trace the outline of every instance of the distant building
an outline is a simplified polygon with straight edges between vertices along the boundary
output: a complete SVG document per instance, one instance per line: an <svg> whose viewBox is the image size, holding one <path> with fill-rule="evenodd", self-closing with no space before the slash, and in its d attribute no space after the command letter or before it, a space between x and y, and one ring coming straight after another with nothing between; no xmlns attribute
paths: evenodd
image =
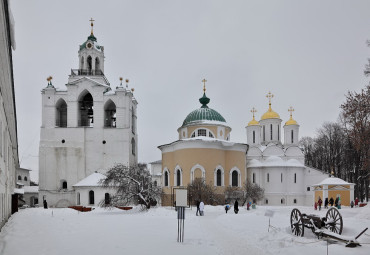
<svg viewBox="0 0 370 255"><path fill-rule="evenodd" d="M0 106L1 104L0 111L0 228L4 225L12 213L16 212L18 207L17 203L18 199L16 192L16 170L19 165L18 153L17 132L16 114L13 73L12 56L12 48L15 49L14 32L14 22L11 13L9 9L8 0L4 0L0 2L0 66Z"/></svg>
<svg viewBox="0 0 370 255"><path fill-rule="evenodd" d="M39 198L40 204L45 198L50 207L65 207L78 204L78 201L87 201L83 194L78 195L75 190L75 185L97 171L103 173L117 163L133 165L137 164L138 150L137 145L138 141L137 126L137 102L133 94L133 90L128 89L128 79L124 87L121 82L113 91L104 73L104 47L98 44L97 40L92 30L86 41L78 47L79 68L71 70L65 90L59 90L55 88L50 78L48 84L42 91L42 120L39 150ZM98 201L94 198L94 203L88 203L92 206L97 205Z"/></svg>
<svg viewBox="0 0 370 255"><path fill-rule="evenodd" d="M16 172L17 186L22 190L21 193L22 193L19 197L19 206L21 206L25 204L29 206L29 207L33 207L38 206L38 191L39 187L37 186L31 186L30 175L30 169L22 168L18 168Z"/></svg>

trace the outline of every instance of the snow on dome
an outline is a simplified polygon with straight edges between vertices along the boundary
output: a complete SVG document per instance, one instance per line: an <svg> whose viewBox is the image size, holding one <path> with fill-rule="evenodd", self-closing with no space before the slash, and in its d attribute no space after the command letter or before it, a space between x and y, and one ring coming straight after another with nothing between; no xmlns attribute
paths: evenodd
<svg viewBox="0 0 370 255"><path fill-rule="evenodd" d="M300 166L298 167L304 166L303 164L296 159L289 159L287 162L287 166Z"/></svg>
<svg viewBox="0 0 370 255"><path fill-rule="evenodd" d="M312 186L328 185L349 185L353 183L349 183L339 178L334 177L330 177L323 180L323 181L318 184Z"/></svg>
<svg viewBox="0 0 370 255"><path fill-rule="evenodd" d="M265 165L270 166L285 166L283 159L277 156L269 156L265 161Z"/></svg>
<svg viewBox="0 0 370 255"><path fill-rule="evenodd" d="M100 173L93 173L76 184L72 186L76 187L80 187L85 186L85 187L100 186L99 181L106 178L106 176Z"/></svg>

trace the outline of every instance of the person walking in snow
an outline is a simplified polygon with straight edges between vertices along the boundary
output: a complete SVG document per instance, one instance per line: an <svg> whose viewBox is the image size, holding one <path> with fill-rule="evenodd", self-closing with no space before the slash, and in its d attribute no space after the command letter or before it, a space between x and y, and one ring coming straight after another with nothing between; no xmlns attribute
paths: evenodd
<svg viewBox="0 0 370 255"><path fill-rule="evenodd" d="M228 211L230 209L230 205L228 204L226 204L225 207L226 215Z"/></svg>
<svg viewBox="0 0 370 255"><path fill-rule="evenodd" d="M336 197L335 202L335 207L338 208L339 197Z"/></svg>
<svg viewBox="0 0 370 255"><path fill-rule="evenodd" d="M234 210L235 214L238 214L239 209L238 206L238 200L236 200L234 204Z"/></svg>
<svg viewBox="0 0 370 255"><path fill-rule="evenodd" d="M328 207L328 202L329 204L328 199L329 198L325 198L324 206L326 210Z"/></svg>
<svg viewBox="0 0 370 255"><path fill-rule="evenodd" d="M356 196L355 203L355 207L357 207L359 202L359 200Z"/></svg>
<svg viewBox="0 0 370 255"><path fill-rule="evenodd" d="M329 201L329 203L332 207L334 203L334 200L332 196Z"/></svg>
<svg viewBox="0 0 370 255"><path fill-rule="evenodd" d="M200 215L200 202L198 199L196 202L197 207L196 216L198 216L198 211Z"/></svg>
<svg viewBox="0 0 370 255"><path fill-rule="evenodd" d="M200 216L204 216L204 203L201 201L199 205L200 215Z"/></svg>
<svg viewBox="0 0 370 255"><path fill-rule="evenodd" d="M321 210L322 201L320 197L319 198L318 202L319 210Z"/></svg>

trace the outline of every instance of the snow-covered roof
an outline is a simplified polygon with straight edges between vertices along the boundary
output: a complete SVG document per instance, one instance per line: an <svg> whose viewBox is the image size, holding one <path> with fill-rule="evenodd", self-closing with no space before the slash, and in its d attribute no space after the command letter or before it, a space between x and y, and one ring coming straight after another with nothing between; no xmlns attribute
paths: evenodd
<svg viewBox="0 0 370 255"><path fill-rule="evenodd" d="M247 167L274 167L278 166L287 167L304 167L304 165L297 160L295 159L290 159L286 161L281 158L282 157L274 156L268 156L265 161L260 161L256 159L253 159L248 162Z"/></svg>
<svg viewBox="0 0 370 255"><path fill-rule="evenodd" d="M96 173L98 172L94 173L81 180L81 181L74 185L72 186L75 187L86 187L101 186L101 184L99 184L99 181L106 178L106 176L100 173Z"/></svg>
<svg viewBox="0 0 370 255"><path fill-rule="evenodd" d="M22 188L23 189L14 188L14 193L17 194L24 194L24 189Z"/></svg>
<svg viewBox="0 0 370 255"><path fill-rule="evenodd" d="M151 162L148 164L161 164L162 162L162 160L159 160Z"/></svg>
<svg viewBox="0 0 370 255"><path fill-rule="evenodd" d="M182 139L180 140L185 141L199 140L207 142L222 142L222 145L225 146L232 146L236 143L233 142L221 139L214 138L203 136L199 136L190 138Z"/></svg>
<svg viewBox="0 0 370 255"><path fill-rule="evenodd" d="M38 193L39 191L39 186L24 186L23 189L24 189L24 193Z"/></svg>
<svg viewBox="0 0 370 255"><path fill-rule="evenodd" d="M24 184L20 182L15 183L20 186L24 186Z"/></svg>
<svg viewBox="0 0 370 255"><path fill-rule="evenodd" d="M313 186L330 185L353 185L353 183L349 183L339 178L334 177L330 177L323 180L323 181L318 184L313 185Z"/></svg>

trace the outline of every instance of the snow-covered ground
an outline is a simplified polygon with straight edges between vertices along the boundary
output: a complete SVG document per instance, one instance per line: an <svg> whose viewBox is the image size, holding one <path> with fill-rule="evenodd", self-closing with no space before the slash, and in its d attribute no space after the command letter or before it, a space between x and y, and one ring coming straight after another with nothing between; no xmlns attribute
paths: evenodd
<svg viewBox="0 0 370 255"><path fill-rule="evenodd" d="M311 230L305 229L305 237L296 237L290 233L290 213L293 207L270 207L260 206L251 211L241 208L240 213L236 216L231 209L227 215L222 206L205 206L205 217L195 216L195 208L186 210L184 243L177 243L177 215L173 208L159 207L143 213L136 208L130 211L124 211L117 209L109 211L99 208L91 212L81 213L72 209L56 209L30 208L22 210L11 217L0 233L0 255L62 255L87 254L91 255L100 254L193 254L275 254L290 254L294 255L311 254L327 254L327 242L323 240L318 240ZM370 226L370 206L362 208L344 208L340 210L344 223L343 236L355 236L365 228ZM370 230L357 240L364 245L356 248L346 248L343 243L331 242L328 245L329 254L362 255L370 255ZM301 212L309 214L313 213L324 217L327 210L315 211L309 207L297 207ZM265 210L271 210L275 212L271 220L272 227L268 233L268 224L269 218L265 216Z"/></svg>

